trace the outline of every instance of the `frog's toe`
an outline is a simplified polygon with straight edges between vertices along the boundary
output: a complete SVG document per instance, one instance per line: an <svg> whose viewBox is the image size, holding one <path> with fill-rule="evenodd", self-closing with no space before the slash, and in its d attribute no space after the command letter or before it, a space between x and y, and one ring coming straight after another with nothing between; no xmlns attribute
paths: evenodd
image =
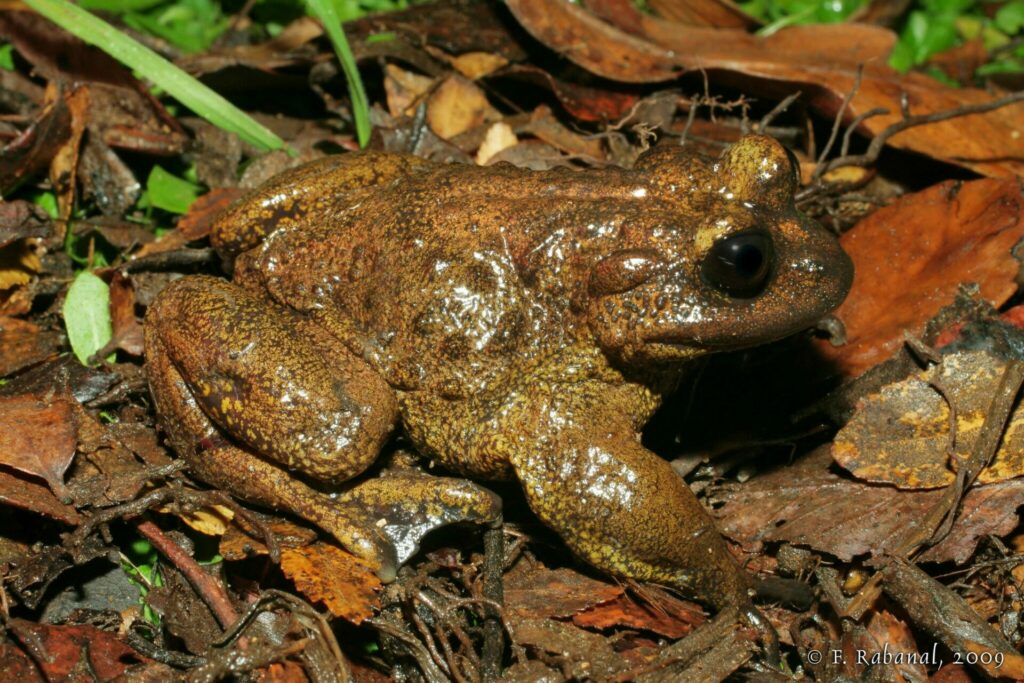
<svg viewBox="0 0 1024 683"><path fill-rule="evenodd" d="M497 495L485 488L464 479L435 477L427 474L403 474L380 477L365 482L345 493L338 501L344 505L362 508L376 529L393 544L398 565L405 562L418 551L419 545L425 535L440 527L459 522L486 523L496 520L501 512L501 500Z"/></svg>

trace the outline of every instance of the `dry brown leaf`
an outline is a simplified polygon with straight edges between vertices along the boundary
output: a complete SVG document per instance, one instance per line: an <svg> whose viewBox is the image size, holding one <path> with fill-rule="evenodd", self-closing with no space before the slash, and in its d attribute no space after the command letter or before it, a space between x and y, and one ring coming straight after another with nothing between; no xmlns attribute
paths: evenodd
<svg viewBox="0 0 1024 683"><path fill-rule="evenodd" d="M458 55L451 59L452 66L461 74L471 80L476 80L491 74L509 63L507 59L500 55L476 51Z"/></svg>
<svg viewBox="0 0 1024 683"><path fill-rule="evenodd" d="M696 26L706 26L721 28L756 29L761 26L761 22L742 11L736 4L727 0L648 0L648 3L657 15L665 19L678 23Z"/></svg>
<svg viewBox="0 0 1024 683"><path fill-rule="evenodd" d="M74 507L63 503L43 484L20 477L8 472L0 471L0 504L7 505L38 513L71 525L77 525L81 519Z"/></svg>
<svg viewBox="0 0 1024 683"><path fill-rule="evenodd" d="M567 568L551 570L539 564L520 561L504 576L506 612L524 618L553 617L569 617L589 608L615 599L624 594L624 589L616 584L599 581Z"/></svg>
<svg viewBox="0 0 1024 683"><path fill-rule="evenodd" d="M0 290L26 285L30 282L34 274L39 272L41 265L38 255L31 239L21 239L10 243L0 248Z"/></svg>
<svg viewBox="0 0 1024 683"><path fill-rule="evenodd" d="M910 114L920 115L946 111L967 104L981 104L995 99L987 92L969 88L949 88L922 74L899 74L885 64L897 36L887 29L858 23L787 27L767 36L754 36L742 30L687 26L638 13L639 36L614 28L572 3L540 0L508 0L513 14L535 38L584 68L603 77L628 82L657 82L672 79L684 70L716 70L719 83L728 84L750 94L778 94L780 82L790 90L804 90L812 107L831 117L861 78L859 90L845 111L847 121L880 107L888 113L862 120L860 130L873 136L901 118L901 99L905 94ZM1024 175L1024 136L1019 135L1024 115L1024 103L998 110L908 129L888 141L894 147L915 151L992 176Z"/></svg>
<svg viewBox="0 0 1024 683"><path fill-rule="evenodd" d="M683 72L679 57L670 51L608 25L582 8L567 2L547 2L543 0L508 0L507 4L518 21L538 40L563 56L594 73L614 80L643 83L672 80Z"/></svg>
<svg viewBox="0 0 1024 683"><path fill-rule="evenodd" d="M883 609L873 611L866 626L867 632L874 638L875 642L872 647L872 651L887 651L897 653L914 653L921 652L907 623ZM894 662L892 665L903 681L923 681L927 676L926 666L919 662Z"/></svg>
<svg viewBox="0 0 1024 683"><path fill-rule="evenodd" d="M135 312L135 295L134 284L129 276L118 270L113 273L110 285L110 306L112 321L113 336L111 340L102 351L96 354L101 357L107 352L117 348L135 356L141 356L143 352L143 326L137 318Z"/></svg>
<svg viewBox="0 0 1024 683"><path fill-rule="evenodd" d="M221 538L219 549L219 553L228 560L241 560L254 555L263 555L268 554L268 550L263 541L241 530L236 523L228 526ZM280 546L295 548L308 545L316 539L317 532L309 528L300 526L283 518L272 518L264 521L265 525L275 537Z"/></svg>
<svg viewBox="0 0 1024 683"><path fill-rule="evenodd" d="M476 162L479 165L484 165L496 154L518 143L518 139L510 126L503 122L497 122L488 128L483 142L477 151Z"/></svg>
<svg viewBox="0 0 1024 683"><path fill-rule="evenodd" d="M22 320L0 315L0 377L9 375L23 368L44 360L56 354L61 347L61 337L58 333L42 330L35 324Z"/></svg>
<svg viewBox="0 0 1024 683"><path fill-rule="evenodd" d="M82 138L89 120L89 90L87 86L77 85L63 95L70 115L70 135L57 150L50 163L49 177L58 201L58 214L61 221L57 223L58 230L62 230L70 216L75 204L76 179Z"/></svg>
<svg viewBox="0 0 1024 683"><path fill-rule="evenodd" d="M244 194L244 190L237 188L217 188L198 197L189 208L187 213L178 221L177 231L183 239L189 241L201 239L209 234L214 221L222 211Z"/></svg>
<svg viewBox="0 0 1024 683"><path fill-rule="evenodd" d="M472 82L460 76L450 76L441 83L429 98L427 108L427 122L433 132L443 139L447 140L489 121L495 121L501 118L500 114L492 107L481 89Z"/></svg>
<svg viewBox="0 0 1024 683"><path fill-rule="evenodd" d="M832 446L833 459L860 479L912 489L941 487L953 483L959 463L969 459L1006 365L1005 361L983 352L964 352L944 356L941 363L908 379L888 385L861 400L853 416L837 435ZM977 475L980 483L992 483L1024 475L1024 407L1019 406L1011 415L994 459ZM950 458L950 402L956 410L955 442L951 451L958 457ZM943 388L945 397L936 389L936 385Z"/></svg>
<svg viewBox="0 0 1024 683"><path fill-rule="evenodd" d="M581 627L596 629L617 628L633 628L652 632L667 638L678 639L687 635L707 620L702 608L693 603L662 595L657 605L641 604L630 595L624 594L612 600L586 609L572 616L573 623Z"/></svg>
<svg viewBox="0 0 1024 683"><path fill-rule="evenodd" d="M864 483L842 477L830 471L831 457L828 448L821 448L789 466L785 466L740 485L727 487L714 495L714 501L724 503L715 513L723 533L740 543L746 552L758 552L765 542L786 541L829 553L847 562L862 554L884 555L897 549L907 529L907 520L923 518L942 498L943 490L914 491ZM980 538L987 534L1009 533L1017 524L1016 508L1024 490L1024 479L1018 479L972 488L962 503L963 515L958 518L946 540L928 550L927 560L939 562L969 557Z"/></svg>
<svg viewBox="0 0 1024 683"><path fill-rule="evenodd" d="M189 527L200 533L211 536L223 536L229 527L231 529L231 521L234 517L234 512L228 507L217 504L198 509L187 513L178 512L177 516ZM166 508L156 508L162 512L172 512Z"/></svg>
<svg viewBox="0 0 1024 683"><path fill-rule="evenodd" d="M927 321L953 300L961 283L977 282L981 296L998 308L1014 293L1020 264L1009 252L1024 235L1024 198L1017 180L982 179L968 182L949 181L903 198L872 213L842 237L841 243L856 265L852 290L836 313L846 326L847 344L841 347L820 344L821 354L834 361L846 375L856 376L890 356L903 344L904 335L920 336Z"/></svg>
<svg viewBox="0 0 1024 683"><path fill-rule="evenodd" d="M281 568L284 574L294 581L297 588L313 602L323 602L333 615L357 624L369 618L380 605L377 591L382 585L371 568L353 555L332 545L318 542L298 549L286 549L282 551Z"/></svg>
<svg viewBox="0 0 1024 683"><path fill-rule="evenodd" d="M45 479L52 490L61 498L66 495L63 477L75 454L77 439L77 430L74 406L70 400L60 395L50 396L43 400L31 394L13 397L0 397L0 464Z"/></svg>
<svg viewBox="0 0 1024 683"><path fill-rule="evenodd" d="M428 93L435 83L435 79L403 69L390 63L385 66L384 86L389 112L393 117L411 116L422 97Z"/></svg>

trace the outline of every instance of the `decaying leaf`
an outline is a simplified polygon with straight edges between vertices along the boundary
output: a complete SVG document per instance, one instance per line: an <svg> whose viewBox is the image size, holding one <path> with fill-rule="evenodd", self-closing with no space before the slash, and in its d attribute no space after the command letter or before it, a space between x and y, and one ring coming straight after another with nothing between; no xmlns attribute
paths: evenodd
<svg viewBox="0 0 1024 683"><path fill-rule="evenodd" d="M1001 359L983 352L962 352L944 356L941 363L909 379L886 386L879 392L861 400L853 417L837 435L831 450L836 462L858 477L872 482L889 483L901 488L919 489L945 486L953 482L960 462L969 458L1006 364ZM1024 475L1024 408L1019 407L1012 413L995 457L977 478L980 483L996 482ZM950 402L956 414L955 443L951 440Z"/></svg>
<svg viewBox="0 0 1024 683"><path fill-rule="evenodd" d="M922 519L942 500L943 490L901 490L891 486L865 483L845 478L830 470L831 456L828 448L821 448L792 464L755 478L741 486L726 487L714 495L713 500L724 504L716 510L719 529L726 535L740 543L746 552L758 552L765 542L786 541L828 553L844 561L866 554L880 556L896 550L908 529L908 520ZM927 559L936 562L969 557L980 538L989 533L1008 533L1017 523L1016 506L1006 503L1024 495L1024 479L1016 479L970 489L960 506L966 517L958 518L946 540L930 549Z"/></svg>
<svg viewBox="0 0 1024 683"><path fill-rule="evenodd" d="M35 512L68 524L78 524L81 519L75 508L60 501L49 488L40 483L16 476L11 473L0 471L0 504L14 507Z"/></svg>
<svg viewBox="0 0 1024 683"><path fill-rule="evenodd" d="M50 331L43 330L33 323L15 318L0 316L0 378L46 359L56 354L61 345L60 335Z"/></svg>
<svg viewBox="0 0 1024 683"><path fill-rule="evenodd" d="M385 68L384 86L387 99L389 113L394 117L409 116L413 114L422 97L428 93L435 83L435 79L403 69L393 64L387 64Z"/></svg>
<svg viewBox="0 0 1024 683"><path fill-rule="evenodd" d="M472 82L460 76L451 76L444 80L430 96L427 107L427 121L431 129L441 138L447 140L487 122L500 119L500 114L492 107L481 89Z"/></svg>
<svg viewBox="0 0 1024 683"><path fill-rule="evenodd" d="M479 165L484 165L494 156L504 150L517 144L518 140L512 128L506 123L502 122L498 122L489 127L483 142L477 151L476 162Z"/></svg>
<svg viewBox="0 0 1024 683"><path fill-rule="evenodd" d="M1019 263L1010 252L1024 235L1024 200L1018 180L983 179L969 182L948 181L903 198L872 213L842 237L841 244L854 261L855 271L852 291L836 313L846 326L847 344L841 347L820 344L821 353L835 362L848 375L858 375L887 358L903 344L905 334L920 335L927 321L953 300L961 283L978 283L981 296L998 308L1016 291Z"/></svg>
<svg viewBox="0 0 1024 683"><path fill-rule="evenodd" d="M624 588L613 583L599 581L567 568L548 569L539 564L519 562L504 577L507 609L512 613L528 618L549 617L569 617L594 606L616 599L624 594Z"/></svg>
<svg viewBox="0 0 1024 683"><path fill-rule="evenodd" d="M269 552L263 541L241 530L237 524L232 524L227 526L221 538L219 549L220 554L227 560L241 560L253 555L265 555ZM272 518L264 520L265 525L275 537L282 548L297 548L311 544L317 537L317 532L308 527L301 526L282 518Z"/></svg>
<svg viewBox="0 0 1024 683"><path fill-rule="evenodd" d="M0 247L0 290L8 289L28 284L41 267L39 258L32 240L26 239L21 239Z"/></svg>
<svg viewBox="0 0 1024 683"><path fill-rule="evenodd" d="M77 428L74 417L74 407L69 399L56 395L43 398L31 395L24 395L10 398L0 397L0 464L43 478L57 495L63 498L66 494L63 477L74 456L77 443Z"/></svg>
<svg viewBox="0 0 1024 683"><path fill-rule="evenodd" d="M381 583L371 568L353 555L327 543L315 543L301 548L283 550L281 565L282 572L294 581L297 588L313 602L323 602L333 615L357 624L370 617L380 604L377 592Z"/></svg>
<svg viewBox="0 0 1024 683"><path fill-rule="evenodd" d="M234 514L232 510L222 505L213 505L185 513L179 513L178 517L191 528L201 533L212 536L223 536L231 524Z"/></svg>

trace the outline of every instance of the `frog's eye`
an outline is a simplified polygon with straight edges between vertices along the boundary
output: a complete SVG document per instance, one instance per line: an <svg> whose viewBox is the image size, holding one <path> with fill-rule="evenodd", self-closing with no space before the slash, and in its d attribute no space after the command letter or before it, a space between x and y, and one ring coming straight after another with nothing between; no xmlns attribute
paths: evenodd
<svg viewBox="0 0 1024 683"><path fill-rule="evenodd" d="M701 266L701 275L706 283L728 295L737 298L751 298L760 294L768 283L774 264L774 247L770 235L757 229L730 235L719 240L713 244Z"/></svg>
<svg viewBox="0 0 1024 683"><path fill-rule="evenodd" d="M596 297L624 292L643 284L651 277L660 261L656 251L648 249L625 249L614 253L598 262L592 271L589 286L590 293Z"/></svg>

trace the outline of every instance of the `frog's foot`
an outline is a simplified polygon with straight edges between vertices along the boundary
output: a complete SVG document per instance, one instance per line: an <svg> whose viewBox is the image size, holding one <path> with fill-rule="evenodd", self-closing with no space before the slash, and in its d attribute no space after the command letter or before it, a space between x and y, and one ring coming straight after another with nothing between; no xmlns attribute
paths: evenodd
<svg viewBox="0 0 1024 683"><path fill-rule="evenodd" d="M644 448L633 435L631 426L609 410L593 417L580 410L567 418L553 410L536 410L543 417L527 427L536 437L525 441L536 446L512 453L511 461L533 511L581 557L610 574L672 586L717 608L749 603L750 577L736 564L710 518L689 488L666 461ZM601 412L600 406L590 405L587 410Z"/></svg>
<svg viewBox="0 0 1024 683"><path fill-rule="evenodd" d="M384 583L394 581L399 564L397 547L373 522L372 511L363 508L359 500L341 501L315 490L281 468L237 446L222 444L187 458L190 469L197 477L247 501L275 509L288 511L314 524L330 534L347 550L366 562Z"/></svg>
<svg viewBox="0 0 1024 683"><path fill-rule="evenodd" d="M756 630L760 638L765 658L772 667L779 669L781 665L781 659L778 634L768 619L752 604L748 602L740 607L740 618Z"/></svg>
<svg viewBox="0 0 1024 683"><path fill-rule="evenodd" d="M340 496L338 500L342 504L360 509L372 519L374 525L395 548L400 565L416 553L423 537L429 532L448 524L465 522L478 523L491 523L497 521L502 509L500 497L487 489L464 479L439 477L416 473L403 473L372 479L362 483Z"/></svg>

